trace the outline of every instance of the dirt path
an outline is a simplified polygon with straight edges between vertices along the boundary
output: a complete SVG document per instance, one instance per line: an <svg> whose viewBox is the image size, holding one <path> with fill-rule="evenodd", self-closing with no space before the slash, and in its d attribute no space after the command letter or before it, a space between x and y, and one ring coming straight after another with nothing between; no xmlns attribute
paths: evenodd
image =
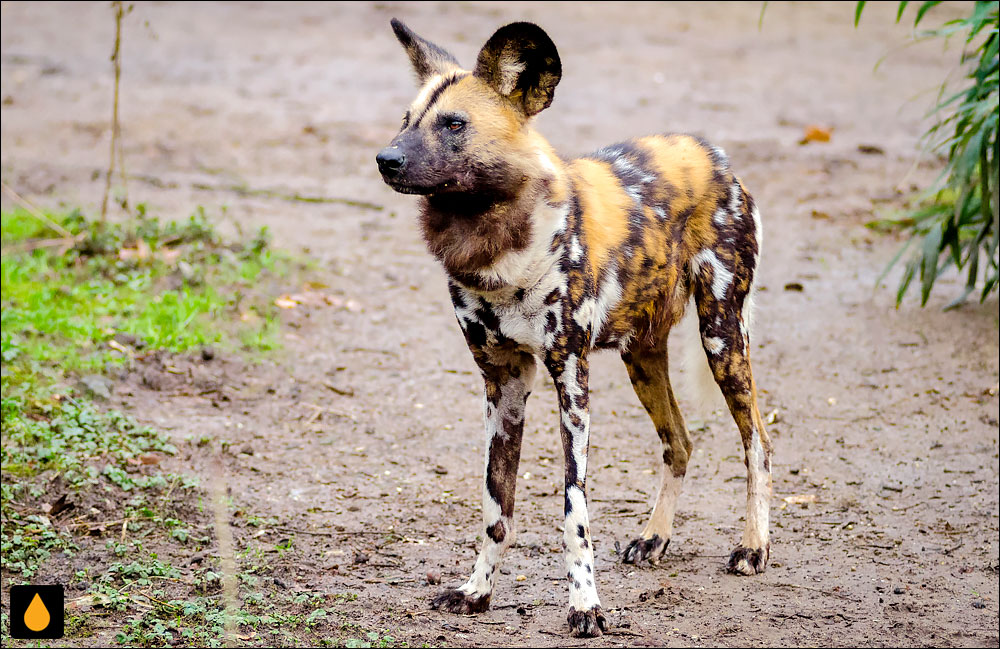
<svg viewBox="0 0 1000 649"><path fill-rule="evenodd" d="M285 355L238 377L230 401L136 390L124 399L138 417L183 436L204 435L232 442L223 469L238 514L232 518L236 549L293 539L294 551L275 561L266 588L305 587L358 595L342 604L343 620L415 644L584 645L564 635L566 592L560 575L561 464L552 386L537 390L529 406L518 496L519 541L506 559L493 611L473 619L428 611L428 571L455 585L471 567L478 543L482 440L478 376L449 306L443 274L426 252L415 228L413 199L389 191L377 177L373 154L390 139L414 90L405 60L387 25L393 15L469 62L498 24L520 18L541 23L560 48L565 74L552 108L539 117L540 128L563 154L576 155L624 137L667 130L697 132L722 145L763 209L765 240L754 354L764 413L776 412L772 566L764 576L747 580L723 574L724 559L738 537L745 490L739 438L728 416L699 417L684 405L697 445L666 562L655 570L617 565L612 547L639 532L655 492L659 445L617 357L600 355L593 364L592 516L601 594L615 633L585 645L998 645L998 300L945 313L939 310L958 290L957 280L939 284L928 308L893 308L892 291L871 287L899 243L862 227L875 211L899 204L895 192L933 179L939 163L916 161L922 114L958 52L933 42L903 49L908 30L892 23L893 6L869 6L859 29L852 28L853 4L770 4L758 32L759 4L508 4L180 5L139 3L126 24L122 108L131 197L165 216L182 217L196 205L227 205L225 227L269 225L279 245L305 251L317 261L316 275L345 307L301 307L288 312ZM112 21L106 5L2 4L2 172L5 182L44 205L99 206L103 182L94 179L107 158ZM830 144L796 144L808 123L835 127ZM261 536L243 522L249 516L277 519ZM192 458L189 469L211 477L215 459ZM814 505L786 504L785 496L816 495ZM287 199L294 195L329 199L322 203Z"/></svg>

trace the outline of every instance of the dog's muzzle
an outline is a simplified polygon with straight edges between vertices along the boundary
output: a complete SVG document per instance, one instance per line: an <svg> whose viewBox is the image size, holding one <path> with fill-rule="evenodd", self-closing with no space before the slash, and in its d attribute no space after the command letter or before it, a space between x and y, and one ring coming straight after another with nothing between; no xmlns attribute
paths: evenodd
<svg viewBox="0 0 1000 649"><path fill-rule="evenodd" d="M406 157L402 150L395 146L389 146L380 151L376 158L380 173L387 179L393 178L399 174L405 163Z"/></svg>

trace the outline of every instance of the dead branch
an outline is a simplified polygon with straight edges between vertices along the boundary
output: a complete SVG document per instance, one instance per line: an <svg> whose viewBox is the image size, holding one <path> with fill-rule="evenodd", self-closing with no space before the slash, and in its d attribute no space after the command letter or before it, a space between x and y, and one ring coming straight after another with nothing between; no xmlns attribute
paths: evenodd
<svg viewBox="0 0 1000 649"><path fill-rule="evenodd" d="M116 156L121 157L119 110L119 97L121 66L120 54L121 50L121 34L122 20L126 11L121 1L115 1L111 3L115 13L115 39L111 58L114 73L113 98L111 125L110 157L101 209L101 222L106 221L108 197L110 193L112 176L116 165ZM122 182L125 183L124 168L124 162L119 160L119 168ZM127 185L123 205L127 208Z"/></svg>

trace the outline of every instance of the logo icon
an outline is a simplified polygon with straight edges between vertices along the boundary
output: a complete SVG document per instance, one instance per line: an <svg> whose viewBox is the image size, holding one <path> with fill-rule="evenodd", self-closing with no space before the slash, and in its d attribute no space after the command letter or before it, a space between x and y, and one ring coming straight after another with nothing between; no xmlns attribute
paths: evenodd
<svg viewBox="0 0 1000 649"><path fill-rule="evenodd" d="M23 585L10 588L10 634L12 638L23 639L60 639L64 632L64 591L62 585Z"/></svg>

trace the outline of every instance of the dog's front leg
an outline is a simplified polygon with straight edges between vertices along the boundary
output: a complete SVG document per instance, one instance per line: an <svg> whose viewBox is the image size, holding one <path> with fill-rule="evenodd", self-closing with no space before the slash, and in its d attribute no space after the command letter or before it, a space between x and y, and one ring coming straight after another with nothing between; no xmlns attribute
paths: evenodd
<svg viewBox="0 0 1000 649"><path fill-rule="evenodd" d="M598 637L608 628L597 593L594 559L586 497L586 473L589 442L589 367L586 355L554 353L548 356L546 363L555 383L560 403L560 426L565 462L564 547L570 594L568 621L573 636Z"/></svg>
<svg viewBox="0 0 1000 649"><path fill-rule="evenodd" d="M535 358L529 354L515 354L498 364L488 360L474 349L474 353L485 378L484 413L486 436L485 475L483 494L484 539L472 574L466 583L457 589L448 589L438 594L432 601L432 608L441 608L459 614L479 613L488 609L495 584L501 557L514 540L513 517L516 484L523 429L525 404L533 384L535 369Z"/></svg>

